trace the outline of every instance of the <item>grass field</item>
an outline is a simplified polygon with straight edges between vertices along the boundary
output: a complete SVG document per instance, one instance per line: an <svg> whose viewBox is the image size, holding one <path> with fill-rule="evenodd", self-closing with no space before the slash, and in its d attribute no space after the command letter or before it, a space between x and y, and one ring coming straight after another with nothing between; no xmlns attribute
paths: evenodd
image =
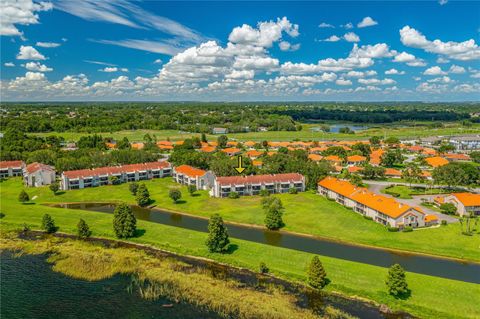
<svg viewBox="0 0 480 319"><path fill-rule="evenodd" d="M384 268L321 256L331 283L325 289L384 303L397 310L401 309L423 318L478 318L480 314L480 285L410 273L406 275L413 294L407 300L395 299L387 294L384 282L388 270ZM179 253L211 258L218 261L257 270L260 262L264 260L273 273L286 279L304 281L306 268L312 254L234 239L231 242L239 247L233 253L224 255L208 253L204 244L207 234L138 220L138 228L145 231L141 237L131 238L134 242L148 244ZM39 228L43 214L49 213L63 232L74 233L79 217L87 221L95 236L113 238L112 216L107 214L47 207L39 204L43 202L63 201L132 199L125 185L67 192L54 198L48 189L29 189L30 196L37 196L33 204L19 204L16 198L21 187L19 178L1 183L1 212L6 215L1 219L1 232L21 228L24 222L34 228ZM378 237L386 230L373 223L369 223L348 210L337 210L327 211L317 210L318 218L309 221L305 218L296 226L300 229L312 229L319 226L322 233L336 229L337 234L346 233L366 234L372 231ZM201 210L203 215L208 215L215 210L214 205L225 216L242 215L247 207L257 206L259 199L251 198L228 203L240 208L240 212L226 212L227 202L209 201L203 192L200 196L186 199L184 206ZM288 224L300 215L299 211L305 213L305 200L321 197L311 194L304 194L291 201L284 201L287 207L286 220ZM444 235L450 244L458 241L458 249L464 248L466 241L448 227L432 230L433 239L429 240L431 245L436 245ZM402 234L385 233L377 242L383 242L389 235L393 235L388 242L392 243L407 240L411 245L421 243L423 234L427 234L431 231L424 231ZM163 203L164 192L170 184L167 180L156 180L147 184L158 204ZM324 221L327 214L337 214L341 219L334 218L336 226L332 228ZM478 242L473 244L477 237L469 237L471 254L478 248ZM256 210L255 214L249 214L252 221L262 220L262 211ZM316 204L321 204L330 209L333 203L320 200ZM350 223L338 229L348 215ZM350 230L345 232L346 226Z"/></svg>
<svg viewBox="0 0 480 319"><path fill-rule="evenodd" d="M411 199L413 195L424 195L443 194L447 192L445 189L437 188L433 188L429 189L410 187L403 185L396 185L391 187L382 189L382 192L403 199Z"/></svg>
<svg viewBox="0 0 480 319"><path fill-rule="evenodd" d="M284 220L286 225L285 230L319 236L337 240L380 247L398 249L479 261L480 236L462 236L459 224L453 224L433 229L403 233L392 233L387 231L385 227L372 221L365 219L360 215L340 205L312 192L306 192L295 195L289 194L278 195L285 207ZM264 221L264 212L261 207L261 198L257 196L243 197L238 199L218 198L211 198L206 191L199 191L197 196L189 196L185 187L181 187L183 197L181 203L174 204L168 196L169 187L180 187L170 178L145 181L155 205L160 208L207 217L214 213L219 213L225 220L241 223L263 225ZM17 197L22 187L20 179L11 179L1 183L2 209L18 210L23 211L38 207L38 203L57 202L101 202L124 201L134 204L135 200L128 190L128 184L68 191L55 196L47 187L26 189L32 198L36 195L35 205L20 205L17 201Z"/></svg>
<svg viewBox="0 0 480 319"><path fill-rule="evenodd" d="M260 132L238 133L227 134L229 138L245 141L251 140L256 141L262 141L264 140L275 141L301 139L302 140L346 140L367 139L372 136L408 138L414 138L430 136L471 134L480 133L480 124L476 124L468 128L453 123L443 128L429 128L425 126L408 127L389 125L378 125L363 131L360 131L355 134L330 133L312 131L311 128L318 127L320 124L303 124L303 131L274 131ZM124 130L126 131L96 133L106 137L112 137L117 140L127 137L131 141L139 141L143 140L143 136L148 133L151 135L155 134L159 140L169 138L172 140L181 140L193 136L200 136L200 134L191 133L172 130ZM76 141L82 136L93 134L94 133L52 132L47 133L33 133L39 136L58 135L62 136L68 141ZM214 141L219 136L207 134L207 138Z"/></svg>

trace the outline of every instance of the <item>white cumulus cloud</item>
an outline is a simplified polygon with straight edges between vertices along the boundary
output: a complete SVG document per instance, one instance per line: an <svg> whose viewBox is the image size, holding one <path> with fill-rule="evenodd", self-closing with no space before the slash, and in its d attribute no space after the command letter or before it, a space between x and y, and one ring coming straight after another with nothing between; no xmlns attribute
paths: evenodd
<svg viewBox="0 0 480 319"><path fill-rule="evenodd" d="M47 65L42 64L39 62L29 62L25 64L25 68L30 71L43 72L48 72L53 71L53 69L46 66Z"/></svg>
<svg viewBox="0 0 480 319"><path fill-rule="evenodd" d="M29 0L2 0L0 3L0 35L7 36L21 36L23 33L19 30L16 25L22 25L39 24L39 19L37 12L52 10L53 6L52 3L46 1L36 2Z"/></svg>
<svg viewBox="0 0 480 319"><path fill-rule="evenodd" d="M22 60L46 60L45 56L38 52L34 47L30 46L24 46L22 45L19 52L16 57L17 59Z"/></svg>
<svg viewBox="0 0 480 319"><path fill-rule="evenodd" d="M357 24L357 27L360 28L368 27L373 26L378 24L379 23L371 18L372 17L366 16L368 17L364 17L362 21Z"/></svg>
<svg viewBox="0 0 480 319"><path fill-rule="evenodd" d="M446 75L447 73L442 70L439 66L433 66L427 69L422 73L425 75Z"/></svg>
<svg viewBox="0 0 480 319"><path fill-rule="evenodd" d="M352 32L349 32L347 33L342 37L348 42L359 42L360 40L359 36Z"/></svg>

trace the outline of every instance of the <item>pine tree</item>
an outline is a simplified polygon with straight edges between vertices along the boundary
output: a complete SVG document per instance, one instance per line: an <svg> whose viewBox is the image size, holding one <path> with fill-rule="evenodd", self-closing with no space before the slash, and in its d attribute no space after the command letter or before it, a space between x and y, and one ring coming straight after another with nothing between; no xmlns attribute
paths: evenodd
<svg viewBox="0 0 480 319"><path fill-rule="evenodd" d="M22 190L19 195L18 198L19 201L23 203L28 202L30 199L28 193L24 190Z"/></svg>
<svg viewBox="0 0 480 319"><path fill-rule="evenodd" d="M225 252L228 248L230 242L229 239L228 233L221 216L217 214L213 214L210 219L208 226L208 236L206 244L210 252L219 252L217 253Z"/></svg>
<svg viewBox="0 0 480 319"><path fill-rule="evenodd" d="M390 267L386 281L386 286L387 284L389 294L394 295L392 296L399 297L405 295L409 292L404 269L398 264L395 264Z"/></svg>
<svg viewBox="0 0 480 319"><path fill-rule="evenodd" d="M85 239L91 236L91 232L88 225L87 224L83 219L80 219L77 225L77 234L80 239Z"/></svg>
<svg viewBox="0 0 480 319"><path fill-rule="evenodd" d="M54 221L50 215L49 214L45 214L42 219L42 229L46 231L45 232L49 233L53 233L56 232L56 227Z"/></svg>
<svg viewBox="0 0 480 319"><path fill-rule="evenodd" d="M138 205L143 207L144 206L148 205L150 201L149 192L145 184L141 184L138 188L136 194L136 200Z"/></svg>
<svg viewBox="0 0 480 319"><path fill-rule="evenodd" d="M56 194L59 189L59 184L55 182L51 184L50 184L49 188L53 193L55 196Z"/></svg>
<svg viewBox="0 0 480 319"><path fill-rule="evenodd" d="M133 237L135 233L136 229L136 219L133 213L131 208L127 204L123 203L117 206L114 211L114 215L113 224L114 231L117 238L126 238Z"/></svg>
<svg viewBox="0 0 480 319"><path fill-rule="evenodd" d="M308 273L308 281L309 285L316 289L322 289L327 283L326 273L320 260L318 256L314 256L309 266Z"/></svg>

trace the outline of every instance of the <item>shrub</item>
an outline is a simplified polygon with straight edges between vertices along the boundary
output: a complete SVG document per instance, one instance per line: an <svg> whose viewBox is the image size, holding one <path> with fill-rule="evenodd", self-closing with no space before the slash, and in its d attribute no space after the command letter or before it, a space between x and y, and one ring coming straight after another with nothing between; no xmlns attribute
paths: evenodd
<svg viewBox="0 0 480 319"><path fill-rule="evenodd" d="M80 239L85 239L91 236L91 232L88 225L87 224L83 219L80 219L77 225L77 234Z"/></svg>
<svg viewBox="0 0 480 319"><path fill-rule="evenodd" d="M391 232L398 232L399 230L399 228L395 227L387 227L388 231Z"/></svg>
<svg viewBox="0 0 480 319"><path fill-rule="evenodd" d="M137 191L139 187L138 183L134 182L133 182L129 184L129 190L133 196L136 196L137 192Z"/></svg>
<svg viewBox="0 0 480 319"><path fill-rule="evenodd" d="M181 192L180 190L176 188L173 188L169 190L169 196L174 202L175 204L182 196Z"/></svg>
<svg viewBox="0 0 480 319"><path fill-rule="evenodd" d="M309 285L316 289L322 289L327 283L326 273L320 260L318 256L314 256L311 262L310 263L308 270L308 281Z"/></svg>
<svg viewBox="0 0 480 319"><path fill-rule="evenodd" d="M456 214L457 210L457 208L451 203L444 203L440 205L440 208L444 214L452 215Z"/></svg>
<svg viewBox="0 0 480 319"><path fill-rule="evenodd" d="M265 274L267 274L269 272L269 268L267 266L264 262L260 262L260 267L259 265L260 273Z"/></svg>
<svg viewBox="0 0 480 319"><path fill-rule="evenodd" d="M441 223L442 226L446 226L448 224L446 220L442 220Z"/></svg>
<svg viewBox="0 0 480 319"><path fill-rule="evenodd" d="M230 192L228 196L228 197L232 199L236 199L240 197L238 193L236 192Z"/></svg>
<svg viewBox="0 0 480 319"><path fill-rule="evenodd" d="M409 292L404 269L398 264L395 264L390 267L386 281L387 286L389 294L394 295L392 296L399 297L405 295Z"/></svg>
<svg viewBox="0 0 480 319"><path fill-rule="evenodd" d="M56 227L53 219L49 214L45 214L42 219L42 228L45 232L49 233L53 233L56 232Z"/></svg>
<svg viewBox="0 0 480 319"><path fill-rule="evenodd" d="M194 193L198 190L197 189L195 185L189 185L188 187L188 191L191 197L192 195L193 197Z"/></svg>
<svg viewBox="0 0 480 319"><path fill-rule="evenodd" d="M289 190L289 193L292 194L297 194L298 192L297 188L293 187L292 186Z"/></svg>
<svg viewBox="0 0 480 319"><path fill-rule="evenodd" d="M56 194L59 189L59 184L57 182L53 182L55 183L50 184L49 188L54 194L55 196Z"/></svg>
<svg viewBox="0 0 480 319"><path fill-rule="evenodd" d="M263 197L266 197L270 195L270 192L266 189L262 189L259 191L259 195Z"/></svg>
<svg viewBox="0 0 480 319"><path fill-rule="evenodd" d="M266 212L266 216L264 222L267 229L272 230L277 230L284 226L284 223L282 217L284 208L282 203L280 199L276 197L269 197L262 200L262 206Z"/></svg>
<svg viewBox="0 0 480 319"><path fill-rule="evenodd" d="M28 193L24 190L22 190L19 195L18 198L19 201L23 203L28 202L30 199Z"/></svg>
<svg viewBox="0 0 480 319"><path fill-rule="evenodd" d="M142 184L138 186L138 188L136 192L136 200L138 205L142 207L147 206L150 202L149 192L145 184L142 183Z"/></svg>
<svg viewBox="0 0 480 319"><path fill-rule="evenodd" d="M409 226L407 226L403 228L402 232L412 232L413 230L413 228Z"/></svg>
<svg viewBox="0 0 480 319"><path fill-rule="evenodd" d="M222 217L218 214L213 214L209 220L208 229L208 236L206 244L210 252L215 252L220 253L225 252L228 248L230 242L229 237L226 226L224 224Z"/></svg>

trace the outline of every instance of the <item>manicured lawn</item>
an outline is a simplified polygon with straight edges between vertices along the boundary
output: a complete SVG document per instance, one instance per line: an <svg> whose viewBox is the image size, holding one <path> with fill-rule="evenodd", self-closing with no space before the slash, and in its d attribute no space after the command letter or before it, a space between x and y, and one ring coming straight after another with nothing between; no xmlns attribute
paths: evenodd
<svg viewBox="0 0 480 319"><path fill-rule="evenodd" d="M261 141L265 140L274 141L290 141L295 139L308 140L350 140L367 139L372 136L380 136L406 138L411 138L444 135L456 135L480 133L480 125L476 124L469 128L462 127L455 124L451 124L447 127L434 129L418 126L414 129L410 127L386 126L380 125L352 134L348 134L312 131L310 128L317 127L321 124L302 124L304 130L300 131L271 131L263 132L231 133L226 135L230 138L245 141L251 140L256 141ZM131 141L142 141L145 134L156 135L158 140L169 138L172 140L181 140L194 136L200 136L200 134L186 132L182 132L175 130L129 130L114 132L110 132L96 133L106 137L112 137L118 140L126 137ZM69 141L76 141L82 136L94 134L90 133L62 132L62 133L53 132L46 133L31 133L39 136L58 135L62 136ZM219 136L207 134L208 140L215 140Z"/></svg>
<svg viewBox="0 0 480 319"><path fill-rule="evenodd" d="M381 191L384 193L389 194L393 196L398 195L397 197L404 199L411 199L413 195L424 195L443 194L448 192L444 189L436 188L427 189L418 187L409 187L405 185L396 185L391 187L385 188Z"/></svg>
<svg viewBox="0 0 480 319"><path fill-rule="evenodd" d="M480 285L411 273L407 273L407 279L413 295L406 300L399 300L387 295L384 281L388 269L338 259L320 256L331 282L325 290L373 300L379 303L383 303L396 310L404 310L423 318L478 318L480 314ZM286 279L304 281L306 268L313 254L233 239L231 243L238 246L234 253L224 255L208 253L205 246L206 234L199 232L138 220L138 228L145 231L140 237L130 239L134 242L148 244L179 253L210 258L222 262L258 271L259 262L264 261L273 273ZM5 215L1 220L1 232L21 228L24 222L34 229L39 229L43 214L48 213L53 217L61 232L74 233L79 218L83 218L93 231L93 236L113 238L112 216L107 214L42 206L38 204L24 205L17 203L15 199L18 187L9 187L10 181L2 184L2 205L1 210ZM94 199L105 197L112 199L121 194L126 197L126 187L113 187L97 194ZM29 193L39 196L34 202L39 202L44 199L51 199L44 190L36 190ZM81 191L69 198L80 197Z"/></svg>
<svg viewBox="0 0 480 319"><path fill-rule="evenodd" d="M385 227L372 221L365 219L360 215L340 205L312 192L308 192L295 195L289 194L278 195L285 207L284 220L286 225L285 230L325 237L332 239L355 243L459 258L471 260L480 260L480 235L466 236L461 234L460 224L453 224L433 229L404 233L392 233L387 231ZM173 187L180 187L169 178L145 181L156 207L207 217L217 212L228 221L251 224L264 225L264 212L261 207L261 198L257 196L228 199L211 198L206 191L200 191L197 196L189 196L185 187L181 187L183 197L179 204L174 204L168 196L168 188ZM47 187L26 189L31 197L38 196L34 201L37 205L20 205L17 201L17 197L23 187L20 179L11 179L1 183L2 212L7 209L23 211L39 207L38 203L55 202L101 202L124 201L134 204L135 200L128 190L128 184L68 191L55 196ZM42 206L38 209L47 209Z"/></svg>

